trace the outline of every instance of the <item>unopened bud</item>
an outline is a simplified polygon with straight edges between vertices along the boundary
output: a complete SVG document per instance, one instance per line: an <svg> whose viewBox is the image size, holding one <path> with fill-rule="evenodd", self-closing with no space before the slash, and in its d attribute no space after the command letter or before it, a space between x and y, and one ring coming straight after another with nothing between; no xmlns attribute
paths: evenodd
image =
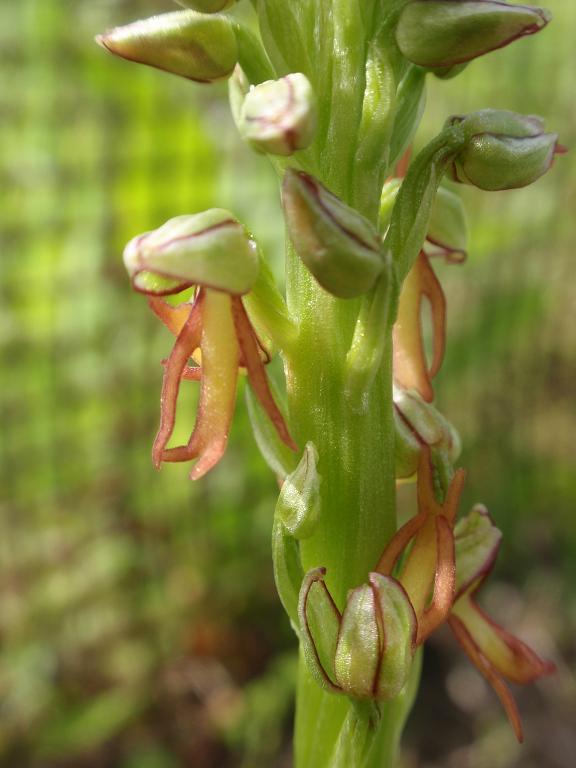
<svg viewBox="0 0 576 768"><path fill-rule="evenodd" d="M349 591L343 614L339 613L324 583L325 569L314 569L307 574L302 585L299 602L299 618L304 654L311 673L320 684L334 692L340 692L358 699L392 699L404 688L411 667L416 639L416 616L406 592L396 579L376 573L369 574L369 583Z"/></svg>
<svg viewBox="0 0 576 768"><path fill-rule="evenodd" d="M314 178L306 173L288 169L285 174L283 186L283 203L288 232L298 255L322 287L335 296L342 298L356 297L369 291L384 268L385 264L379 236L374 226L363 216L340 200Z"/></svg>
<svg viewBox="0 0 576 768"><path fill-rule="evenodd" d="M177 217L170 220L158 229L139 236L128 243L124 252L124 262L135 289L144 293L157 294L175 293L190 285L202 285L232 294L243 294L248 292L257 278L259 265L256 246L243 227L228 211L221 209L212 209L201 213Z"/></svg>
<svg viewBox="0 0 576 768"><path fill-rule="evenodd" d="M350 591L342 617L334 665L336 681L344 692L357 698L390 699L397 695L405 684L410 669L415 641L416 618L408 597L399 583L392 578L373 573L369 576L369 583Z"/></svg>
<svg viewBox="0 0 576 768"><path fill-rule="evenodd" d="M202 13L209 14L218 13L227 9L236 3L237 0L175 0L180 5Z"/></svg>
<svg viewBox="0 0 576 768"><path fill-rule="evenodd" d="M245 98L241 114L241 129L244 137L254 148L271 154L288 156L309 146L313 138L316 126L317 116L316 100L309 80L302 73L292 73L278 80L271 80L252 87Z"/></svg>
<svg viewBox="0 0 576 768"><path fill-rule="evenodd" d="M415 0L406 4L401 13L396 31L396 40L402 54L413 63L426 68L449 68L505 46L517 39L540 31L550 21L550 14L541 8L507 4L501 0Z"/></svg>
<svg viewBox="0 0 576 768"><path fill-rule="evenodd" d="M317 469L318 454L313 443L307 442L304 453L295 471L285 478L276 507L275 515L280 520L291 536L297 539L303 539L311 535L317 524L320 513L320 483L321 479Z"/></svg>
<svg viewBox="0 0 576 768"><path fill-rule="evenodd" d="M557 134L545 133L543 121L536 116L525 116L502 110L485 110L463 117L457 116L450 119L447 125L461 125L467 138L464 147L456 156L449 171L451 178L455 181L491 191L524 187L535 181L551 167L555 154L561 151L557 142Z"/></svg>
<svg viewBox="0 0 576 768"><path fill-rule="evenodd" d="M232 21L225 16L209 16L190 10L164 14L113 29L95 38L100 45L120 57L160 69L199 82L210 82L227 77L231 74L238 60L238 45Z"/></svg>

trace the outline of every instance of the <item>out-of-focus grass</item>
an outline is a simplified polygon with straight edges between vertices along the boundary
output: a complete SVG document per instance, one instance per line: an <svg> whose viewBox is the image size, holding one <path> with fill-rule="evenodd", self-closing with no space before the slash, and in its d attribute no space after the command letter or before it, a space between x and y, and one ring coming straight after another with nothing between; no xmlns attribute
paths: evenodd
<svg viewBox="0 0 576 768"><path fill-rule="evenodd" d="M259 236L280 274L282 231L275 181L265 162L239 143L228 116L225 88L207 89L108 57L91 43L93 34L112 24L173 7L164 1L25 0L0 5L0 46L4 86L0 92L1 263L0 316L2 434L0 438L0 766L91 766L121 768L175 768L181 766L280 766L286 749L293 680L292 637L273 592L268 537L276 487L253 446L241 398L226 460L201 484L191 485L182 466L152 470L148 453L156 424L162 359L171 341L128 287L118 255L127 239L178 214L217 205L233 208ZM440 635L430 650L421 701L414 717L407 759L419 766L567 766L552 742L573 747L564 727L574 713L573 643L576 475L573 458L576 282L572 276L576 177L571 154L530 190L492 195L463 190L471 211L473 249L466 267L439 267L450 301L449 349L437 390L443 410L462 430L469 476L467 500L487 502L507 536L498 572L512 585L488 596L499 612L522 626L542 650L564 659L559 683L543 687L523 701L532 725L529 750L517 754L494 703L451 658L456 652ZM447 114L489 106L540 112L568 146L576 146L572 42L576 34L576 12L569 3L550 1L558 21L543 34L473 64L455 81L431 84L428 115L418 142L433 134ZM190 384L178 438L185 438L196 397Z"/></svg>

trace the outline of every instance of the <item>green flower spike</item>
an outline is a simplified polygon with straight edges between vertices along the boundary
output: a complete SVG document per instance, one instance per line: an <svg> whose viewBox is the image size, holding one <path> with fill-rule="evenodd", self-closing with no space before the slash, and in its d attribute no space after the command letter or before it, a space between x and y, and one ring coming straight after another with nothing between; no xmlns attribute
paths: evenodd
<svg viewBox="0 0 576 768"><path fill-rule="evenodd" d="M538 32L548 24L550 16L546 10L529 6L509 5L498 0L416 0L406 4L401 13L396 31L396 40L402 54L413 63L426 68L443 70L469 61L496 49L501 48L518 39Z"/></svg>
<svg viewBox="0 0 576 768"><path fill-rule="evenodd" d="M250 290L258 276L258 259L255 243L227 210L215 209L199 214L172 219L157 230L134 238L125 249L124 260L136 291L148 294L151 309L177 337L174 347L165 365L161 402L161 423L153 448L153 460L156 468L163 462L197 460L191 472L191 479L198 479L217 463L225 451L235 403L238 368L244 367L254 391L280 437L288 447L295 449L283 417L271 393L264 368L267 357L247 315L241 296ZM177 401L181 379L197 380L201 383L200 400L196 424L187 445L165 448L174 430ZM192 286L198 288L193 298L176 306L169 305L161 299L161 295L177 294ZM189 366L190 357L200 364Z"/></svg>
<svg viewBox="0 0 576 768"><path fill-rule="evenodd" d="M322 287L339 298L352 298L368 292L384 269L385 263L379 236L374 226L363 216L330 192L313 177L303 172L289 169L285 173L283 187L283 204L288 232L298 255Z"/></svg>
<svg viewBox="0 0 576 768"><path fill-rule="evenodd" d="M253 87L249 90L244 100L240 116L240 128L243 136L255 149L275 155L288 156L309 146L314 136L317 119L316 101L309 80L302 73L292 73L278 80L267 81Z"/></svg>
<svg viewBox="0 0 576 768"><path fill-rule="evenodd" d="M199 82L208 83L230 76L238 60L238 44L232 21L224 16L210 16L190 10L169 13L153 17L110 30L96 38L99 44L112 53L126 59L147 65Z"/></svg>

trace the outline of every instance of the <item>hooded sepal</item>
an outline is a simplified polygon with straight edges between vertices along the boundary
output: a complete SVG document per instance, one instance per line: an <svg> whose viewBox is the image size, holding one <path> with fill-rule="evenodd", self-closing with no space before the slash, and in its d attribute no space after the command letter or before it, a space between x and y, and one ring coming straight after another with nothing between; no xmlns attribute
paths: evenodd
<svg viewBox="0 0 576 768"><path fill-rule="evenodd" d="M350 298L362 295L370 290L383 270L385 263L379 236L374 226L363 216L330 192L315 178L301 171L289 169L285 173L283 185L283 206L288 233L299 257L324 289L340 298Z"/></svg>
<svg viewBox="0 0 576 768"><path fill-rule="evenodd" d="M557 134L545 132L543 120L535 116L526 116L503 110L484 110L464 117L456 116L449 119L447 126L461 125L466 137L465 146L456 155L450 167L450 177L455 181L491 191L520 188L531 184L548 171L556 154L562 153L563 149L559 147Z"/></svg>
<svg viewBox="0 0 576 768"><path fill-rule="evenodd" d="M96 38L97 43L115 55L199 82L207 83L230 76L238 60L238 46L233 23L228 17L219 15L211 16L191 10L183 10L156 16L107 31Z"/></svg>
<svg viewBox="0 0 576 768"><path fill-rule="evenodd" d="M402 54L413 63L426 68L435 69L440 68L449 69L507 45L517 39L536 33L546 26L550 19L550 14L543 9L527 6L510 5L500 0L415 0L406 4L401 12L396 30L396 40Z"/></svg>
<svg viewBox="0 0 576 768"><path fill-rule="evenodd" d="M151 295L163 295L177 293L192 285L201 285L231 294L239 295L247 293L258 279L259 261L256 244L243 227L230 212L223 209L211 209L201 213L180 216L169 220L159 228L133 238L124 249L124 263L136 290Z"/></svg>

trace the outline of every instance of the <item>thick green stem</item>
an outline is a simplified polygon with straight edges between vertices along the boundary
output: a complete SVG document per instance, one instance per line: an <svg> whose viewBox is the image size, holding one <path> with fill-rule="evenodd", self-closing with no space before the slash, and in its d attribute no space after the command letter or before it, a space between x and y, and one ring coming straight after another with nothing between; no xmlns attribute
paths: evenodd
<svg viewBox="0 0 576 768"><path fill-rule="evenodd" d="M322 478L320 522L312 537L299 542L303 571L320 566L326 567L326 584L339 608L343 608L348 591L364 583L396 529L392 384L392 345L390 324L384 322L379 342L382 350L381 365L363 392L351 394L348 357L362 304L362 299L337 299L321 289L287 242L287 300L289 315L297 330L294 342L284 354L291 430L301 448L311 440L319 451L318 470ZM298 69L307 73L315 86L321 107L317 140L307 153L313 160L320 182L377 224L382 179L388 159L388 144L393 123L396 73L386 60L375 59L372 70L366 64L371 33L364 14L372 15L370 9L355 0L337 0L326 17L318 17L312 28L319 67L308 67L305 57L297 57L297 48L302 39L296 33L291 46L286 45L287 26L278 24L278 2L259 5L265 38L275 52L277 65L295 58ZM295 768L393 768L406 710L404 698L384 705L353 703L348 697L325 693L313 680L301 658L298 687L295 747ZM375 171L364 173L368 157L373 155ZM283 22L291 22L290 12L281 12ZM316 71L325 65L322 78ZM373 764L369 755L377 755Z"/></svg>
<svg viewBox="0 0 576 768"><path fill-rule="evenodd" d="M362 403L352 401L344 392L346 354L350 346L360 305L360 301L335 299L320 289L288 245L288 296L289 310L299 329L297 356L287 359L286 367L291 427L300 446L312 440L319 452L318 468L322 478L320 523L314 535L300 544L304 570L323 565L327 569L326 580L331 593L341 609L348 590L364 582L396 528L391 363L391 337L383 333L384 352L382 365ZM296 763L297 768L334 768L333 753L338 737L352 705L347 698L323 693L301 665L297 710Z"/></svg>

